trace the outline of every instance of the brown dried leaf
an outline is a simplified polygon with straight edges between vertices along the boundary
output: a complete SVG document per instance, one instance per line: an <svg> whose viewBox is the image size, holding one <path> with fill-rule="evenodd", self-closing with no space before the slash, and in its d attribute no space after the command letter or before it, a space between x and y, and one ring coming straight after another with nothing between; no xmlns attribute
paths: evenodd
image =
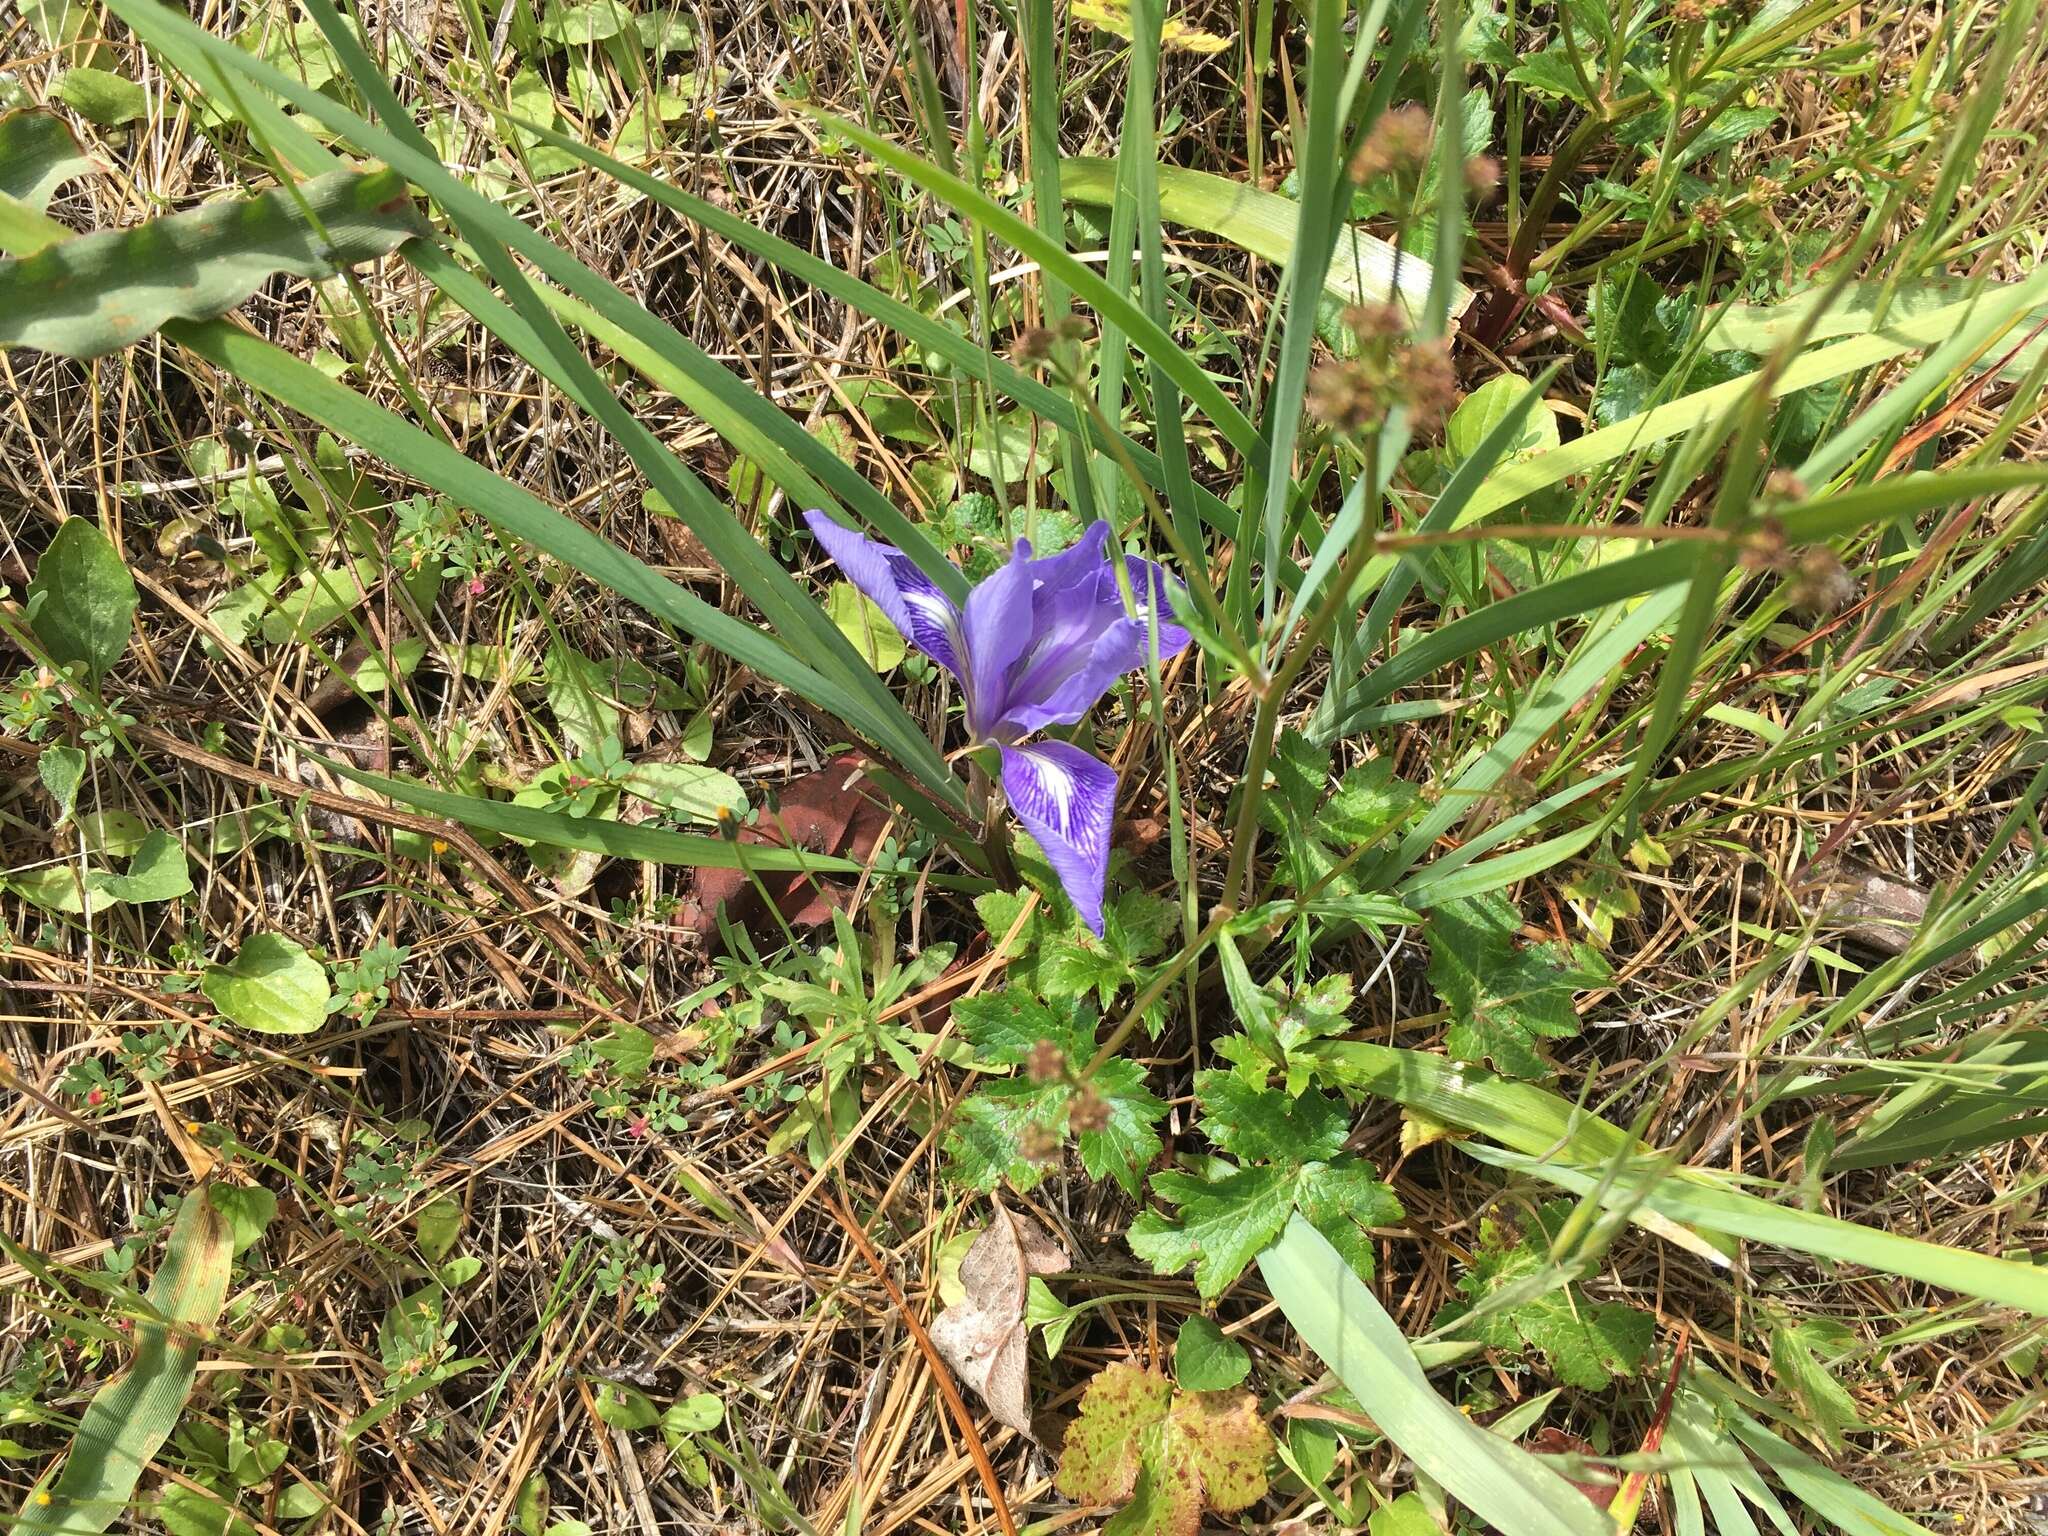
<svg viewBox="0 0 2048 1536"><path fill-rule="evenodd" d="M887 806L862 779L863 756L847 752L831 760L822 770L798 777L779 792L774 810L764 809L756 825L742 828L737 837L741 843L796 847L812 853L866 859L878 841L889 817ZM794 871L760 872L759 888L744 870L706 869L694 871L691 895L679 916L679 925L708 944L718 940L717 915L722 905L732 923L764 934L775 926L760 891L764 886L785 920L798 929L825 924L844 896L843 887Z"/></svg>
<svg viewBox="0 0 2048 1536"><path fill-rule="evenodd" d="M1605 1512L1619 1489L1619 1482L1588 1462L1599 1454L1590 1442L1554 1426L1544 1426L1528 1438L1527 1449L1540 1456L1569 1459L1553 1468L1591 1502Z"/></svg>
<svg viewBox="0 0 2048 1536"><path fill-rule="evenodd" d="M1793 887L1805 911L1823 927L1887 955L1903 953L1924 921L1929 897L1924 890L1892 878L1866 863L1839 855L1825 855L1799 870Z"/></svg>
<svg viewBox="0 0 2048 1536"><path fill-rule="evenodd" d="M1071 1260L1059 1243L1030 1217L1014 1214L995 1200L991 1222L963 1259L959 1273L964 1299L945 1310L930 1326L931 1340L956 1376L983 1398L995 1420L1029 1437L1033 1436L1027 1398L1028 1332L1024 1316L1029 1277L1064 1272Z"/></svg>

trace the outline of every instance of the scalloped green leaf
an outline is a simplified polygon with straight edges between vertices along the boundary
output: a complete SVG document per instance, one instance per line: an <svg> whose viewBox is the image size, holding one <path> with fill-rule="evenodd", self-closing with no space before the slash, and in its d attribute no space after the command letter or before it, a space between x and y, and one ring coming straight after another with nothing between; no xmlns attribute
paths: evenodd
<svg viewBox="0 0 2048 1536"><path fill-rule="evenodd" d="M234 309L278 273L320 280L384 254L424 230L404 180L391 170L340 171L244 200L227 200L127 229L82 236L0 264L0 345L25 347L78 359L99 356L137 342L172 319L207 319Z"/></svg>

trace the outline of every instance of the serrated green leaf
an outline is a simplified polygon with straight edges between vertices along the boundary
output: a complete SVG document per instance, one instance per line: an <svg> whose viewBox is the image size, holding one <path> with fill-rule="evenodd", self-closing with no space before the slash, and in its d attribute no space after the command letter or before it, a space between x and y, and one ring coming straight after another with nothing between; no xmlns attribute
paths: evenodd
<svg viewBox="0 0 2048 1536"><path fill-rule="evenodd" d="M28 589L31 598L42 597L29 619L32 631L58 665L83 664L95 685L118 660L128 644L139 599L134 580L119 551L91 519L73 516L64 522L40 558ZM0 263L0 296L5 292L5 268L13 263ZM0 332L7 324L4 308L0 308Z"/></svg>
<svg viewBox="0 0 2048 1536"><path fill-rule="evenodd" d="M1376 1271L1371 1228L1396 1225L1406 1213L1394 1191L1380 1179L1372 1163L1347 1155L1326 1163L1312 1163L1302 1169L1294 1191L1294 1200L1304 1218L1337 1250L1360 1278L1370 1280Z"/></svg>
<svg viewBox="0 0 2048 1536"><path fill-rule="evenodd" d="M1573 1209L1566 1201L1552 1201L1540 1208L1528 1232L1518 1232L1491 1215L1481 1222L1479 1246L1458 1285L1462 1298L1439 1313L1438 1327L1457 1324L1461 1333L1517 1360L1533 1350L1542 1356L1560 1382L1595 1391L1640 1368L1653 1340L1654 1321L1648 1312L1619 1303L1594 1303L1551 1262L1551 1245ZM1546 1269L1555 1273L1558 1284L1489 1310L1483 1304L1503 1292L1520 1292L1539 1285Z"/></svg>
<svg viewBox="0 0 2048 1536"><path fill-rule="evenodd" d="M1349 1116L1342 1102L1309 1089L1296 1096L1280 1090L1255 1087L1235 1072L1205 1071L1196 1076L1196 1092L1203 1109L1202 1130L1219 1148L1241 1162L1277 1162L1291 1165L1328 1159L1339 1153L1349 1132Z"/></svg>
<svg viewBox="0 0 2048 1536"><path fill-rule="evenodd" d="M237 307L279 272L320 280L382 255L423 231L404 180L389 170L362 173L339 171L252 198L223 201L126 229L85 235L0 264L0 345L22 346L73 358L96 357L134 343L173 319L208 319Z"/></svg>
<svg viewBox="0 0 2048 1536"><path fill-rule="evenodd" d="M1505 373L1480 386L1459 403L1446 424L1446 442L1455 462L1472 457L1495 428L1508 418L1531 387L1529 380ZM1561 441L1555 415L1539 402L1524 418L1519 433L1508 446L1504 457L1518 453L1540 451L1558 446Z"/></svg>
<svg viewBox="0 0 2048 1536"><path fill-rule="evenodd" d="M1574 994L1602 983L1607 974L1604 962L1588 946L1545 941L1525 945L1519 940L1520 913L1504 894L1494 893L1442 904L1430 913L1430 979L1451 1010L1452 1023L1445 1042L1452 1057L1472 1063L1488 1062L1507 1075L1540 1081L1552 1070L1535 1048L1537 1040L1568 1038L1579 1033Z"/></svg>
<svg viewBox="0 0 2048 1536"><path fill-rule="evenodd" d="M264 1033L299 1034L316 1031L326 1019L331 992L327 972L303 947L282 935L266 933L249 938L231 962L209 966L201 977L201 990L223 1016L243 1027Z"/></svg>
<svg viewBox="0 0 2048 1536"><path fill-rule="evenodd" d="M277 1212L276 1196L260 1185L242 1186L226 1184L215 1184L208 1187L207 1194L214 1208L228 1224L233 1252L239 1255L257 1242Z"/></svg>
<svg viewBox="0 0 2048 1536"><path fill-rule="evenodd" d="M1508 73L1507 80L1527 86L1540 94L1585 104L1587 98L1586 89L1573 65L1569 54L1562 45L1555 45L1541 52L1523 56L1522 62Z"/></svg>
<svg viewBox="0 0 2048 1536"><path fill-rule="evenodd" d="M1103 1063L1091 1080L1092 1089L1102 1102L1107 1115L1100 1129L1082 1131L1077 1138L1081 1163L1092 1179L1113 1178L1131 1197L1139 1195L1145 1168L1158 1156L1163 1147L1155 1128L1168 1106L1145 1087L1146 1070L1137 1062L1118 1056Z"/></svg>
<svg viewBox="0 0 2048 1536"><path fill-rule="evenodd" d="M1057 1148L1064 1140L1071 1089L1063 1083L1037 1084L1019 1078L987 1084L961 1102L945 1144L949 1176L968 1188L987 1193L1005 1181L1021 1193L1043 1181L1057 1163L1053 1157L1026 1155L1040 1148Z"/></svg>
<svg viewBox="0 0 2048 1536"><path fill-rule="evenodd" d="M1419 1494L1409 1492L1373 1512L1367 1523L1367 1536L1442 1536L1442 1529Z"/></svg>
<svg viewBox="0 0 2048 1536"><path fill-rule="evenodd" d="M1825 1361L1855 1347L1856 1339L1846 1328L1827 1319L1813 1319L1802 1322L1780 1321L1773 1325L1769 1342L1772 1371L1782 1389L1793 1397L1804 1419L1833 1451L1843 1450L1848 1432L1865 1428L1854 1398L1829 1370Z"/></svg>
<svg viewBox="0 0 2048 1536"><path fill-rule="evenodd" d="M1151 1209L1141 1212L1129 1228L1128 1241L1132 1251L1162 1274L1173 1274L1194 1265L1197 1291L1206 1301L1223 1293L1284 1226L1293 1209L1291 1194L1295 1175L1290 1169L1265 1166L1239 1169L1211 1182L1177 1170L1158 1172L1151 1179L1152 1193L1177 1208L1171 1218Z"/></svg>
<svg viewBox="0 0 2048 1536"><path fill-rule="evenodd" d="M1315 817L1315 832L1343 853L1376 840L1408 819L1420 805L1420 793L1416 787L1394 777L1392 760L1381 758L1349 769Z"/></svg>
<svg viewBox="0 0 2048 1536"><path fill-rule="evenodd" d="M627 1082L637 1082L646 1075L654 1059L656 1043L653 1034L633 1024L615 1023L609 1032L591 1044L592 1052L606 1062Z"/></svg>
<svg viewBox="0 0 2048 1536"><path fill-rule="evenodd" d="M992 1064L1018 1066L1026 1064L1041 1041L1050 1041L1076 1069L1093 1054L1096 1025L1094 1011L1070 999L1057 1004L1042 1002L1017 986L961 1000L954 1005L953 1017L980 1057Z"/></svg>

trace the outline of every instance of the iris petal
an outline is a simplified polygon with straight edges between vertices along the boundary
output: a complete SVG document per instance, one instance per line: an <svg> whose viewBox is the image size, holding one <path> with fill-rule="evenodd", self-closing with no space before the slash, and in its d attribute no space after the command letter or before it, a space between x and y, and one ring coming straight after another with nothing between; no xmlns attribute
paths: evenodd
<svg viewBox="0 0 2048 1536"><path fill-rule="evenodd" d="M1011 740L1048 725L1073 723L1086 712L1121 674L1144 667L1149 656L1149 625L1158 622L1161 661L1178 654L1191 641L1188 631L1166 620L1168 576L1157 564L1138 557L1125 557L1133 595L1141 607L1136 618L1126 613L1112 568L1105 562L1096 565L1093 592L1068 591L1058 616L1034 614L1039 639L1007 687L999 718Z"/></svg>
<svg viewBox="0 0 2048 1536"><path fill-rule="evenodd" d="M851 583L876 604L900 633L920 650L934 658L965 683L961 614L944 592L899 549L840 526L818 510L805 512L806 524Z"/></svg>
<svg viewBox="0 0 2048 1536"><path fill-rule="evenodd" d="M1071 903L1088 927L1099 936L1103 932L1102 907L1118 780L1112 768L1078 747L1056 741L1022 747L1001 747L1001 780L1013 814L1040 844Z"/></svg>
<svg viewBox="0 0 2048 1536"><path fill-rule="evenodd" d="M1031 647L1036 637L1032 620L1032 561L1029 542L1019 539L1012 559L979 583L968 596L962 619L967 669L967 726L977 740L990 736L1003 711L1010 671Z"/></svg>

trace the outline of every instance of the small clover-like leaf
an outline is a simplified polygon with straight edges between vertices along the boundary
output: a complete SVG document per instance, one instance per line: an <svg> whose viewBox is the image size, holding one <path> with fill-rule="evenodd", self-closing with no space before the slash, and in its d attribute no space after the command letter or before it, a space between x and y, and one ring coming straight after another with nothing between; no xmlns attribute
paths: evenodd
<svg viewBox="0 0 2048 1536"><path fill-rule="evenodd" d="M1080 1413L1068 1430L1056 1484L1064 1494L1086 1504L1128 1503L1103 1529L1118 1536L1196 1536L1205 1508L1223 1515L1247 1508L1266 1493L1265 1465L1272 1440L1249 1393L1175 1391L1165 1375L1120 1363L1097 1374L1083 1394Z"/></svg>

